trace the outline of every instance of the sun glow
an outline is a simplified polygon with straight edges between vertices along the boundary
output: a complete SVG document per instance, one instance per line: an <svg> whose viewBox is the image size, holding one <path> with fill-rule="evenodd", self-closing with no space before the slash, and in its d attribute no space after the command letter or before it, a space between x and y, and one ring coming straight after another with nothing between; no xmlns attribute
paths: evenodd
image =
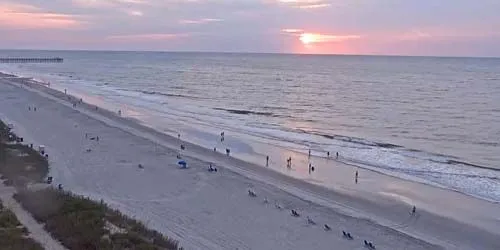
<svg viewBox="0 0 500 250"><path fill-rule="evenodd" d="M315 43L322 43L337 42L341 42L347 40L360 38L359 36L347 35L340 35L342 36L324 34L314 33L304 33L300 34L299 39L304 45L309 45Z"/></svg>
<svg viewBox="0 0 500 250"><path fill-rule="evenodd" d="M299 40L300 38L300 40L303 44L307 45L316 41L314 34L307 33L303 33L302 35L301 33Z"/></svg>

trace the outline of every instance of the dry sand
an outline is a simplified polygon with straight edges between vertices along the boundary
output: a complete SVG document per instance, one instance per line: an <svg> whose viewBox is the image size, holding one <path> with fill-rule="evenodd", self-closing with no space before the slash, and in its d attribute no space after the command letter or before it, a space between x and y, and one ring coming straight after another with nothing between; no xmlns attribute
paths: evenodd
<svg viewBox="0 0 500 250"><path fill-rule="evenodd" d="M178 139L160 134L133 121L117 117L109 112L83 104L74 109L64 94L39 86L29 90L17 85L0 83L0 118L15 125L14 131L20 136L24 136L27 143L45 144L48 154L55 185L61 183L65 189L97 199L102 199L119 210L144 222L149 226L179 240L186 249L364 249L363 240L372 241L378 249L500 249L499 235L467 224L420 210L415 218L408 215L408 205L386 200L370 200L333 191L287 177L272 171L186 143L187 149L182 154L188 163L189 169L178 169L176 156L181 143ZM208 160L220 170L216 173L207 172ZM348 240L342 237L342 230L350 231L355 240ZM297 218L290 216L290 209L296 209L302 216ZM257 197L249 197L246 192L250 188L256 191ZM91 137L99 135L99 141L86 139L85 132ZM327 224L333 229L327 232L322 229L322 224ZM306 215L318 223L313 225L307 223ZM28 106L37 106L37 111L28 111ZM275 202L284 208L275 208ZM13 82L13 80L0 80L0 82ZM143 169L138 168L139 163L143 165Z"/></svg>

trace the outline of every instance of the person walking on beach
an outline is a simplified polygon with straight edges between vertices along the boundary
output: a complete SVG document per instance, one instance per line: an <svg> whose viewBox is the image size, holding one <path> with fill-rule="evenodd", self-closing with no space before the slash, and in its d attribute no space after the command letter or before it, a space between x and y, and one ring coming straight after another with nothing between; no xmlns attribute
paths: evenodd
<svg viewBox="0 0 500 250"><path fill-rule="evenodd" d="M336 153L336 159L340 158L339 157L339 153L337 151Z"/></svg>
<svg viewBox="0 0 500 250"><path fill-rule="evenodd" d="M330 158L330 153L331 152L327 151L327 158Z"/></svg>
<svg viewBox="0 0 500 250"><path fill-rule="evenodd" d="M266 167L270 166L269 165L269 156L266 156Z"/></svg>
<svg viewBox="0 0 500 250"><path fill-rule="evenodd" d="M310 159L311 155L311 149L309 149L308 152L308 156Z"/></svg>
<svg viewBox="0 0 500 250"><path fill-rule="evenodd" d="M224 141L224 137L225 133L223 132L222 131L220 135L221 137L220 139L222 143Z"/></svg>
<svg viewBox="0 0 500 250"><path fill-rule="evenodd" d="M416 211L416 206L413 206L411 213L411 215L415 215Z"/></svg>
<svg viewBox="0 0 500 250"><path fill-rule="evenodd" d="M309 164L308 171L310 175L311 173L312 165L310 162Z"/></svg>
<svg viewBox="0 0 500 250"><path fill-rule="evenodd" d="M356 169L355 176L355 184L359 183L358 182L358 172Z"/></svg>

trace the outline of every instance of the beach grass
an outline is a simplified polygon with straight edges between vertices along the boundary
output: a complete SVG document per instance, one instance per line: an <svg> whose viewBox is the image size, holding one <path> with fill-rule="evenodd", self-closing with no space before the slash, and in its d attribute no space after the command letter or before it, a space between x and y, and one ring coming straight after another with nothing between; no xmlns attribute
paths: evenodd
<svg viewBox="0 0 500 250"><path fill-rule="evenodd" d="M61 241L63 245L70 249L180 249L177 242L164 236L156 231L147 229L143 224L127 217L116 210L109 208L106 204L95 202L87 198L56 189L49 188L35 191L24 190L17 193L14 198L20 202L25 209L31 213L37 221L45 224L45 229L50 232L53 236Z"/></svg>
<svg viewBox="0 0 500 250"><path fill-rule="evenodd" d="M0 249L7 250L43 250L43 247L37 242L29 237L29 234L26 228L22 226L18 220L13 212L4 207L0 201Z"/></svg>

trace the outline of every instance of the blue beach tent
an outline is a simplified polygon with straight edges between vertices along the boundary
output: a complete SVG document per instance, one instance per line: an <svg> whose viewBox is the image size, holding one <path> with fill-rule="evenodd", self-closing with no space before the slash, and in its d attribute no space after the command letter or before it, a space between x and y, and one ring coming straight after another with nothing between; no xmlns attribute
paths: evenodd
<svg viewBox="0 0 500 250"><path fill-rule="evenodd" d="M181 159L178 163L181 167L182 168L187 168L187 164L186 161L182 160Z"/></svg>

